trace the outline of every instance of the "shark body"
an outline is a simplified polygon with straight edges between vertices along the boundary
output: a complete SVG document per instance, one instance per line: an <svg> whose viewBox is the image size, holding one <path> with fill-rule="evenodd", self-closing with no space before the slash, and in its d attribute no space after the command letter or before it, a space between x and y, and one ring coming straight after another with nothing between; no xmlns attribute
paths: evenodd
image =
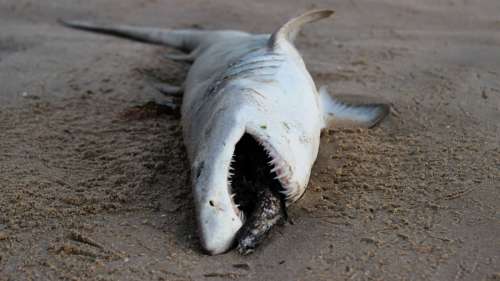
<svg viewBox="0 0 500 281"><path fill-rule="evenodd" d="M184 141L191 166L192 184L201 244L209 254L220 254L230 249L238 238L238 233L245 223L246 212L253 212L252 207L244 210L238 204L242 199L237 186L253 178L270 176L276 181L284 202L288 205L299 199L307 187L312 167L318 153L321 131L338 119L348 119L369 127L379 122L388 113L388 106L381 104L368 104L360 106L352 106L336 101L327 93L325 88L318 90L299 53L293 44L294 38L303 25L333 15L333 10L313 10L292 19L270 34L252 34L240 31L226 30L219 31L175 30L117 25L97 25L89 22L69 21L63 23L70 27L131 38L137 40L171 46L187 53L172 59L192 61L192 65L181 89L170 87L172 93L182 90L181 121ZM262 176L252 176L253 164L238 163L236 153L246 154L247 158L257 157L257 149L264 153L269 170ZM239 150L235 149L240 142L249 137L254 140L254 144ZM248 234L239 241L248 241Z"/></svg>

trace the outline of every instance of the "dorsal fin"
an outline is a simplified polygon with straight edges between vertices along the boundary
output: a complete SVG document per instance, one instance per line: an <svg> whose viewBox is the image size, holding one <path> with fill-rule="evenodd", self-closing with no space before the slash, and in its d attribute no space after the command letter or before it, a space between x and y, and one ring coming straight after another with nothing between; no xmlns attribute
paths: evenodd
<svg viewBox="0 0 500 281"><path fill-rule="evenodd" d="M268 46L271 48L275 47L285 40L292 43L303 25L312 22L328 17L334 14L334 10L324 9L319 10L312 10L290 20L283 25L276 31L272 34L268 42Z"/></svg>

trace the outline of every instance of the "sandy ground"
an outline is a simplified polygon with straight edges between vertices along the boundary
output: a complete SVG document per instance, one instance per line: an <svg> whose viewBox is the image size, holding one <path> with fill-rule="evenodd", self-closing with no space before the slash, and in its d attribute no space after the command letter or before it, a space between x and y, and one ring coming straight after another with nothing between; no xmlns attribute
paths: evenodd
<svg viewBox="0 0 500 281"><path fill-rule="evenodd" d="M0 280L431 280L500 280L500 2L496 0L402 0L296 1L267 1L195 0L191 1L75 0L0 0ZM362 94L391 102L395 108L383 125L373 130L337 129L325 133L308 191L289 211L294 223L280 227L256 253L244 258L233 252L213 257L202 254L197 240L186 160L178 119L160 111L133 108L148 101L165 99L148 84L154 78L176 83L181 82L189 66L161 57L168 49L65 29L56 23L57 18L97 19L146 25L173 27L231 28L259 32L270 32L286 19L312 7L331 7L337 10L336 18L306 27L297 43L318 85L327 84L334 94Z"/></svg>

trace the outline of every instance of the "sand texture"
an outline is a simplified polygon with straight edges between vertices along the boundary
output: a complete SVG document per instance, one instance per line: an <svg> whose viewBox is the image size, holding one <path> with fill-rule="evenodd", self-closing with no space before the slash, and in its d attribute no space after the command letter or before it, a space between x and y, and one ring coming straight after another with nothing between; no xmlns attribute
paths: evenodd
<svg viewBox="0 0 500 281"><path fill-rule="evenodd" d="M417 280L500 280L500 0L427 0L286 1L176 0L87 0L0 0L0 280ZM255 32L270 32L286 19L308 9L327 7L337 10L335 17L306 27L296 42L317 85L328 85L333 95L364 95L391 103L394 109L382 125L374 129L339 128L325 132L306 195L288 210L292 223L278 228L254 254L244 258L233 251L213 258L202 253L197 237L188 168L178 117L148 101L162 102L165 98L151 85L151 81L182 82L189 66L163 57L170 49L66 29L57 24L57 18L84 19L176 28L237 29Z"/></svg>

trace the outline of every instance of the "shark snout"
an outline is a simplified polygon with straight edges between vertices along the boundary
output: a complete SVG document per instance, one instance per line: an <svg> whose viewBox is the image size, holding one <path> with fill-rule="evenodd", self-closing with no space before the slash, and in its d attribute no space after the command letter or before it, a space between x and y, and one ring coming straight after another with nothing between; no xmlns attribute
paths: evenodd
<svg viewBox="0 0 500 281"><path fill-rule="evenodd" d="M234 244L236 235L244 223L230 202L226 202L218 198L208 198L199 208L199 226L201 242L203 248L209 255L215 255L223 253L229 250Z"/></svg>

